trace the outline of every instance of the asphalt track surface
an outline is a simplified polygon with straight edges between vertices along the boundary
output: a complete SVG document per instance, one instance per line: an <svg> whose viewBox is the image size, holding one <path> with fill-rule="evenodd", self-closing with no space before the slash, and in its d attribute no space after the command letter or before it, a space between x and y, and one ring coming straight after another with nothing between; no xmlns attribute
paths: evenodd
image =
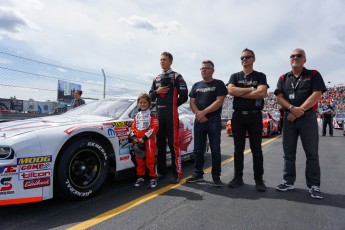
<svg viewBox="0 0 345 230"><path fill-rule="evenodd" d="M265 170L264 179L268 188L267 192L257 192L254 187L252 158L248 145L245 152L244 186L236 189L213 187L210 172L211 154L206 154L205 175L205 182L192 184L184 183L177 185L170 185L168 177L159 182L158 189L149 189L145 186L137 188L132 187L132 181L126 181L114 182L111 177L100 193L94 198L80 202L76 202L54 199L38 203L0 207L0 229L136 229L213 229L345 229L345 182L344 178L345 158L345 138L340 130L335 130L335 137L320 137L319 153L322 176L321 189L325 199L317 200L310 197L305 182L304 172L305 168L305 156L300 142L298 146L297 161L297 179L294 191L279 192L274 189L281 182L283 169L281 136L277 135L272 137L263 139L263 146ZM223 162L221 179L227 184L233 176L233 139L222 132L222 156ZM193 171L193 162L185 162L183 166L184 178L190 176Z"/></svg>

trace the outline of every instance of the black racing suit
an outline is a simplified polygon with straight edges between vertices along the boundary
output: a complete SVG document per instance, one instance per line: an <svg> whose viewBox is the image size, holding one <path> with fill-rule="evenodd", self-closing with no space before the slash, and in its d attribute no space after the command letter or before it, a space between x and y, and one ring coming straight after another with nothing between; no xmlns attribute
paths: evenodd
<svg viewBox="0 0 345 230"><path fill-rule="evenodd" d="M149 93L152 101L157 100L157 108L159 123L159 129L157 133L157 146L158 150L157 161L157 172L161 175L166 175L166 140L168 140L168 145L171 153L172 169L173 178L182 178L181 160L179 142L179 121L177 108L188 100L188 90L185 82L181 74L175 72L170 69L166 72L161 73L156 77L154 79ZM161 86L169 86L169 91L165 94L157 94L156 90Z"/></svg>

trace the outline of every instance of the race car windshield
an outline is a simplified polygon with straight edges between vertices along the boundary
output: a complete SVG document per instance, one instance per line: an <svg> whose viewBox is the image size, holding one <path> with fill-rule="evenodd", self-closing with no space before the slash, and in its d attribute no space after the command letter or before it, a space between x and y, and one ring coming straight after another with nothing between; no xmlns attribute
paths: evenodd
<svg viewBox="0 0 345 230"><path fill-rule="evenodd" d="M94 101L66 112L65 114L70 116L83 115L91 115L107 117L117 119L121 117L121 115L136 101L133 99L114 99L110 100L104 100Z"/></svg>

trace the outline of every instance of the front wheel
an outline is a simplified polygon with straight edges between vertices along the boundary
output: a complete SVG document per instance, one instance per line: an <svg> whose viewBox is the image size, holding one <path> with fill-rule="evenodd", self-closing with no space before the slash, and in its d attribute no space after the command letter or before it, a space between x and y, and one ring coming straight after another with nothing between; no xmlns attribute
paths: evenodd
<svg viewBox="0 0 345 230"><path fill-rule="evenodd" d="M86 138L75 141L71 144L61 153L61 157L55 165L54 189L57 195L67 198L77 200L82 200L93 196L100 188L106 179L108 172L108 156L102 144L95 140Z"/></svg>

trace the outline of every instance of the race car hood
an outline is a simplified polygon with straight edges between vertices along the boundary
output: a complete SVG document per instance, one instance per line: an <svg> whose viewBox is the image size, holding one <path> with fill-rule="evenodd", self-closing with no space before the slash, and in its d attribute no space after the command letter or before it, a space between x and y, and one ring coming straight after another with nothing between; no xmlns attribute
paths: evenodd
<svg viewBox="0 0 345 230"><path fill-rule="evenodd" d="M26 133L44 129L47 129L59 126L67 126L67 128L72 128L73 126L92 123L99 123L108 121L113 119L111 118L103 117L99 116L87 115L82 115L77 117L73 117L65 115L58 115L56 116L42 117L23 120L19 120L15 121L0 123L0 138L8 138Z"/></svg>

